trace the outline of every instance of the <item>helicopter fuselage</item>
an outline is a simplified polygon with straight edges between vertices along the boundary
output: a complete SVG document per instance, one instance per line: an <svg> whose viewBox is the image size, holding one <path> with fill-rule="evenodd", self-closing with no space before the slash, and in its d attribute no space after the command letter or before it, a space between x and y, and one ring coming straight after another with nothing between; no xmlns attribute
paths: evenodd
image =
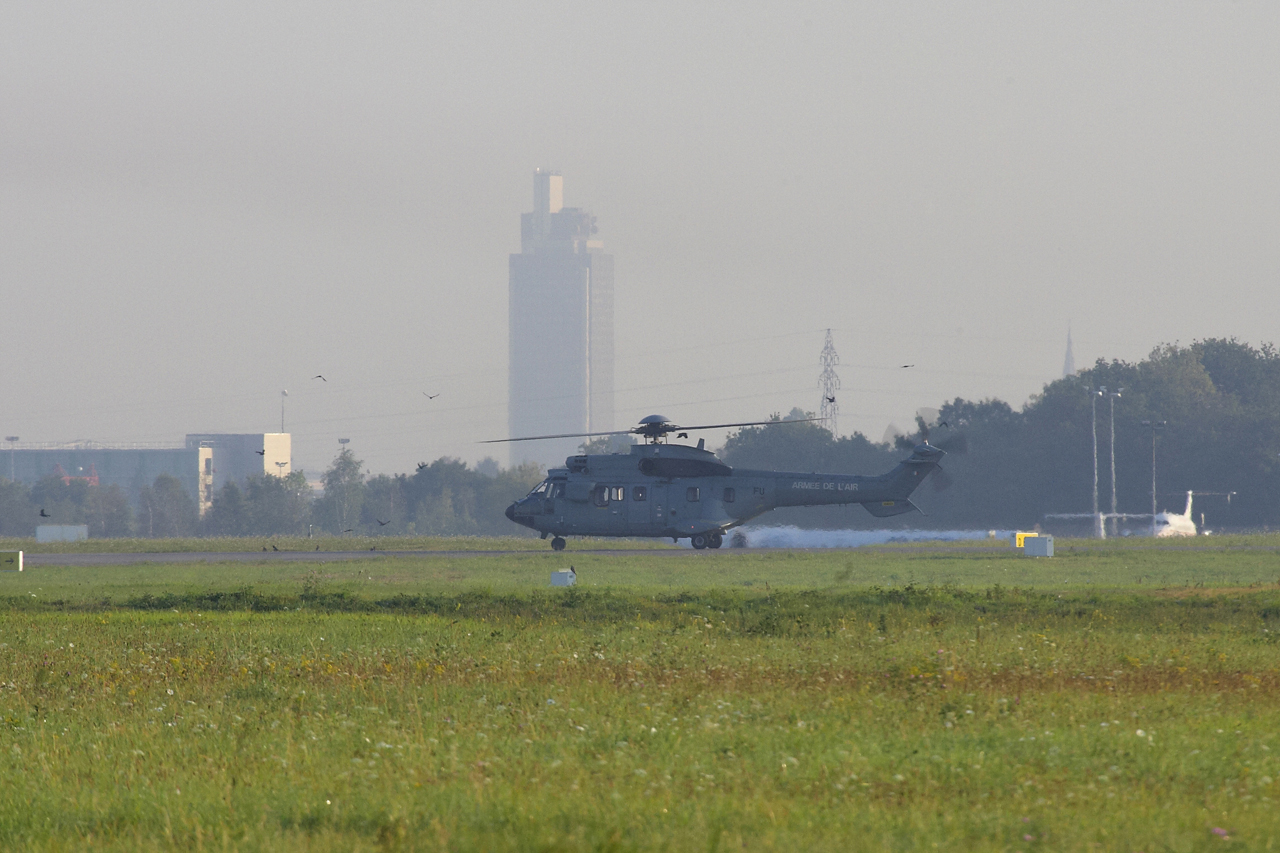
<svg viewBox="0 0 1280 853"><path fill-rule="evenodd" d="M911 456L885 475L867 476L733 469L704 448L677 444L651 443L631 446L630 453L568 457L565 468L550 469L546 478L529 495L507 507L506 516L517 523L554 537L553 548L563 548L563 536L597 536L690 538L695 548L720 547L725 532L777 507L860 504L877 517L889 517L916 509L908 498L946 453L926 443L915 447Z"/></svg>

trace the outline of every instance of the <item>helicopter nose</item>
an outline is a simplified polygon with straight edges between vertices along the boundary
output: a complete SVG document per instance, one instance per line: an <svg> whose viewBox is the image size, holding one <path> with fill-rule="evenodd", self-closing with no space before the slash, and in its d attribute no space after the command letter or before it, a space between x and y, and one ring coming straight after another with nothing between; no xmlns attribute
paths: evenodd
<svg viewBox="0 0 1280 853"><path fill-rule="evenodd" d="M506 508L505 513L506 517L511 521L515 521L515 504L513 503Z"/></svg>

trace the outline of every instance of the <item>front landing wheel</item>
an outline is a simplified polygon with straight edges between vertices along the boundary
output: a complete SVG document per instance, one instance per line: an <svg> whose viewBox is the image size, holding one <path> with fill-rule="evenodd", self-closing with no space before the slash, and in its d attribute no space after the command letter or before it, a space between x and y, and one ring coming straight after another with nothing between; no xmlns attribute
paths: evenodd
<svg viewBox="0 0 1280 853"><path fill-rule="evenodd" d="M558 552L564 550L566 546L566 540L561 537L557 536L552 539L551 546L554 551Z"/></svg>
<svg viewBox="0 0 1280 853"><path fill-rule="evenodd" d="M719 533L713 533L708 536L708 547L712 549L719 549L723 543L723 535Z"/></svg>

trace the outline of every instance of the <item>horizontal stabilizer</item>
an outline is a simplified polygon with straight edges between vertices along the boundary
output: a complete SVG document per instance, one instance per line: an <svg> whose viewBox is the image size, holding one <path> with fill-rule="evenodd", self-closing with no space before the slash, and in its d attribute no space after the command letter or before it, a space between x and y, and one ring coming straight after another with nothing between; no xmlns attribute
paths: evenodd
<svg viewBox="0 0 1280 853"><path fill-rule="evenodd" d="M908 499L867 502L861 504L869 513L878 518L890 517L913 511L918 511L917 507Z"/></svg>

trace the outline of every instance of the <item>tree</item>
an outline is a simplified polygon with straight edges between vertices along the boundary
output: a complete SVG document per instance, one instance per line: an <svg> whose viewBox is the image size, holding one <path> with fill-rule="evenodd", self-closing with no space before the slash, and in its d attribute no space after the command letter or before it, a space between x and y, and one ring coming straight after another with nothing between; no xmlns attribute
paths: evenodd
<svg viewBox="0 0 1280 853"><path fill-rule="evenodd" d="M265 474L248 478L246 485L247 503L247 533L259 535L299 535L304 534L312 512L311 490L302 471L294 471L283 477Z"/></svg>
<svg viewBox="0 0 1280 853"><path fill-rule="evenodd" d="M133 512L126 495L118 485L113 484L108 486L90 486L85 494L84 517L90 536L104 538L129 536L133 534Z"/></svg>
<svg viewBox="0 0 1280 853"><path fill-rule="evenodd" d="M333 463L323 476L324 495L316 504L316 519L325 529L339 534L349 529L354 529L360 524L364 493L364 477L362 473L362 462L345 446L335 458Z"/></svg>
<svg viewBox="0 0 1280 853"><path fill-rule="evenodd" d="M139 520L140 532L149 537L164 538L189 536L195 533L197 522L197 508L178 479L168 474L159 474L151 486L142 488L139 498Z"/></svg>
<svg viewBox="0 0 1280 853"><path fill-rule="evenodd" d="M403 534L407 531L406 499L405 494L407 479L406 475L401 474L393 477L386 475L378 475L366 481L361 523L364 530L369 533L382 535Z"/></svg>
<svg viewBox="0 0 1280 853"><path fill-rule="evenodd" d="M251 527L250 509L239 486L233 481L227 481L215 496L206 517L205 524L206 530L210 535L225 536L241 536L249 534Z"/></svg>
<svg viewBox="0 0 1280 853"><path fill-rule="evenodd" d="M0 478L0 536L11 537L30 537L35 535L37 512L31 505L29 489L22 482L15 482Z"/></svg>

